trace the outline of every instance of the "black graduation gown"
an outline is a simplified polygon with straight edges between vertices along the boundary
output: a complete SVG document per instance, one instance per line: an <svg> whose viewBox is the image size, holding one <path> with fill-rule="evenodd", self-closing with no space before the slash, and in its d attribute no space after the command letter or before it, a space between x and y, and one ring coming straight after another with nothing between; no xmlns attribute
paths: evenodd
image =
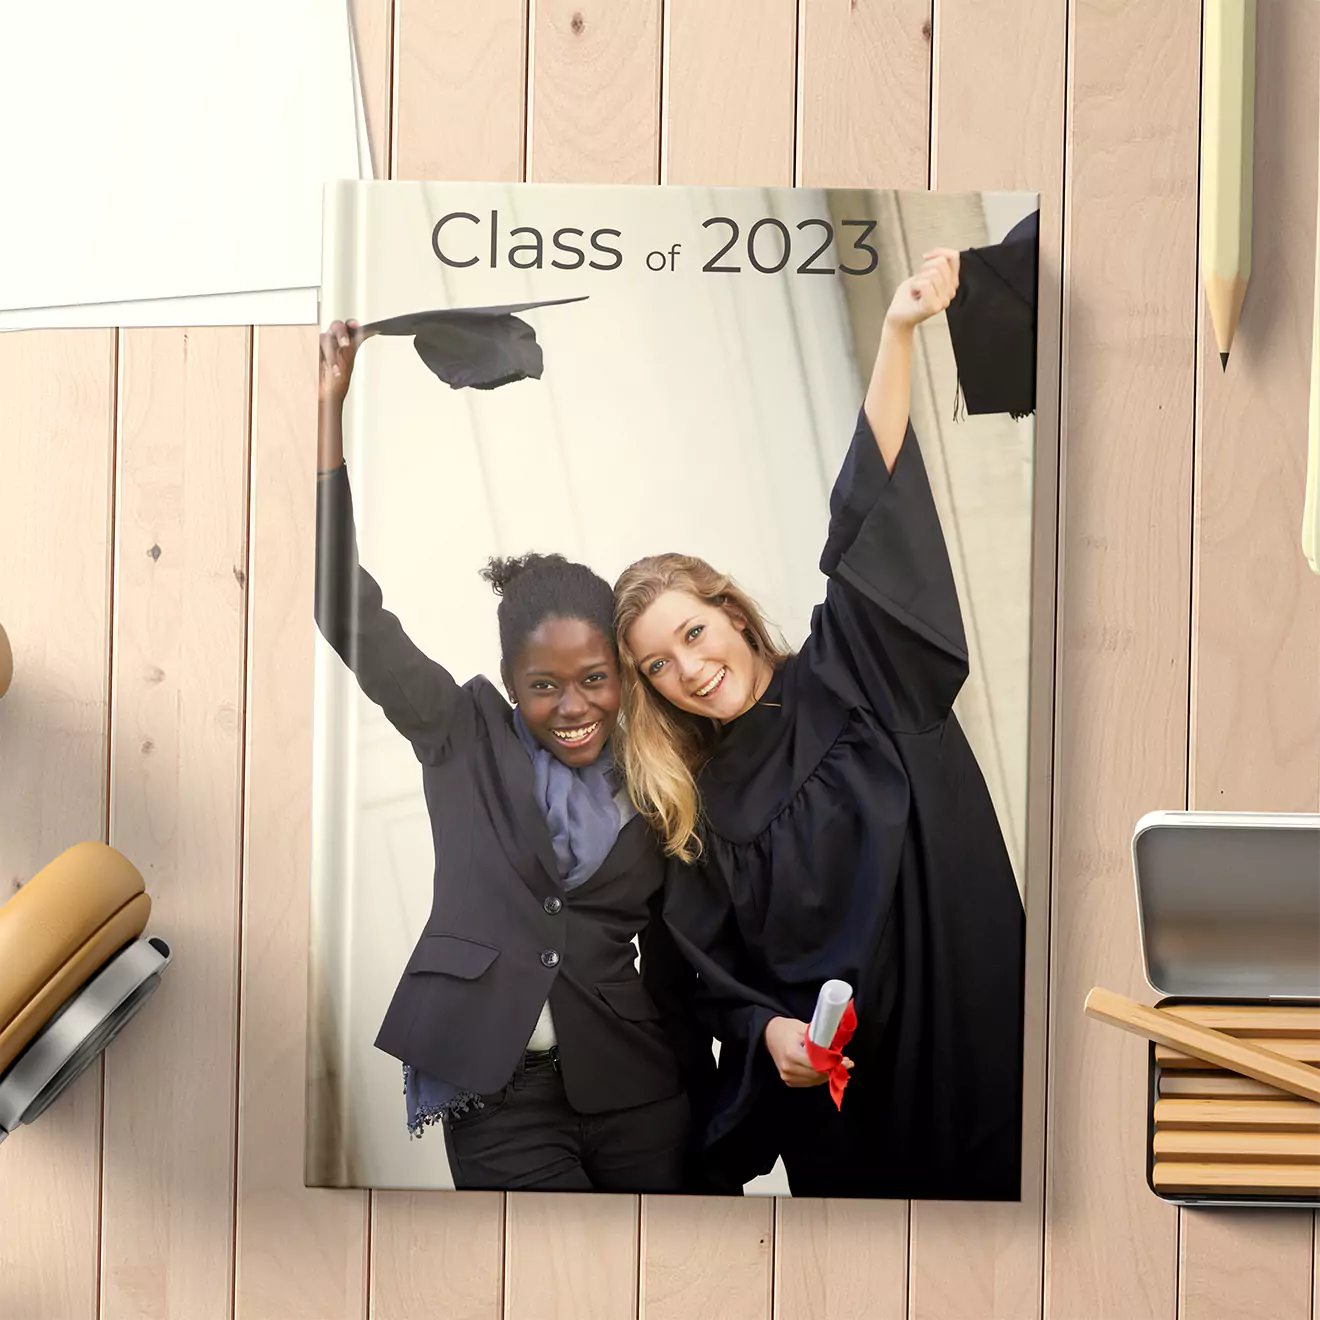
<svg viewBox="0 0 1320 1320"><path fill-rule="evenodd" d="M1024 912L988 789L951 706L967 674L967 653L954 580L920 451L910 426L891 477L863 413L832 494L830 528L821 566L829 581L803 650L783 663L759 704L726 727L699 779L705 814L705 863L675 877L665 917L700 976L721 1048L719 1094L707 1136L710 1156L742 1180L768 1170L782 1152L794 1193L1015 1200L1019 1198ZM779 1080L761 1035L775 1014L809 1020L820 984L831 977L852 983L860 1026L845 1052L856 1064L839 1112L824 1087L788 1088Z"/></svg>

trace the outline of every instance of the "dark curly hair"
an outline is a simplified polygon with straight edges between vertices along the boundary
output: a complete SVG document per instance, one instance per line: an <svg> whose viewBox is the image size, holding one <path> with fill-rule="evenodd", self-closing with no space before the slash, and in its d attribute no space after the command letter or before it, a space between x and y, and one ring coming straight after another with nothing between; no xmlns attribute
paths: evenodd
<svg viewBox="0 0 1320 1320"><path fill-rule="evenodd" d="M511 687L511 667L528 636L549 618L580 620L596 628L605 639L613 656L618 659L613 623L613 590L605 580L584 565L570 561L561 555L531 553L515 557L492 557L479 574L501 598L497 611L501 653L501 673L507 687Z"/></svg>

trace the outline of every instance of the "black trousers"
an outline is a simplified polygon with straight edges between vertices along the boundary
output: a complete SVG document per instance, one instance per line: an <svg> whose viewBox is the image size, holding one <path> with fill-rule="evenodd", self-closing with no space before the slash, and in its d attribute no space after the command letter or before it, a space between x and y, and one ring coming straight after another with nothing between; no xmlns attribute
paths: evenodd
<svg viewBox="0 0 1320 1320"><path fill-rule="evenodd" d="M682 1191L688 1163L691 1117L685 1093L632 1108L588 1115L578 1113L568 1105L555 1051L526 1054L506 1087L482 1098L484 1104L442 1123L451 1171L457 1189L597 1190L617 1192Z"/></svg>

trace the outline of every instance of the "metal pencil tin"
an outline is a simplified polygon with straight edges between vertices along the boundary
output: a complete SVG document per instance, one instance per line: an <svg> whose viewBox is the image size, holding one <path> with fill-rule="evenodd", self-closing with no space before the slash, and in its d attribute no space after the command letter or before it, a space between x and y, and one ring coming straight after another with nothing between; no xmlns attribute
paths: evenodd
<svg viewBox="0 0 1320 1320"><path fill-rule="evenodd" d="M1147 981L1165 1007L1192 1002L1223 1004L1297 1004L1320 1008L1320 814L1158 811L1143 816L1134 828L1132 852L1143 962ZM1153 1184L1155 1109L1162 1073L1153 1042L1148 1047L1146 1178L1152 1192L1169 1203L1188 1206L1257 1206L1320 1208L1320 1170L1316 1194L1170 1193L1158 1191Z"/></svg>

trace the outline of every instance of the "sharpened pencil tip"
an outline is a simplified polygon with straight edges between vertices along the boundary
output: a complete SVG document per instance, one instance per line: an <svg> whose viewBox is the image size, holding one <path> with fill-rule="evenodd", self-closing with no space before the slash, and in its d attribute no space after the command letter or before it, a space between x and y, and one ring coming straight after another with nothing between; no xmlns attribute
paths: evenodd
<svg viewBox="0 0 1320 1320"><path fill-rule="evenodd" d="M1226 372L1229 356L1229 352L1223 352L1220 354L1221 362L1222 371Z"/></svg>

